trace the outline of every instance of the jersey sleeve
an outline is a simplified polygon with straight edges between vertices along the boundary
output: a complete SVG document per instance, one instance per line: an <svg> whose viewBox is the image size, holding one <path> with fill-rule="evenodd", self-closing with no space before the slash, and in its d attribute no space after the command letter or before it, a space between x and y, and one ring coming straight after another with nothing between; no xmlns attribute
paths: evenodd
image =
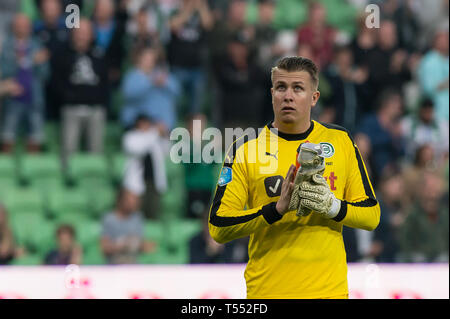
<svg viewBox="0 0 450 319"><path fill-rule="evenodd" d="M341 202L341 208L338 214L334 219L337 221L342 221L345 226L362 229L370 231L375 229L379 223L380 217L380 208L367 173L366 167L356 144L348 132L348 136L345 148L348 153L347 171L348 175L345 186L344 197Z"/></svg>
<svg viewBox="0 0 450 319"><path fill-rule="evenodd" d="M274 202L249 209L245 209L248 200L250 175L246 159L247 157L245 144L246 140L244 137L234 142L227 154L222 167L209 215L209 232L213 239L219 243L224 243L239 238L248 236L259 229L264 228L282 218L275 208L276 202Z"/></svg>

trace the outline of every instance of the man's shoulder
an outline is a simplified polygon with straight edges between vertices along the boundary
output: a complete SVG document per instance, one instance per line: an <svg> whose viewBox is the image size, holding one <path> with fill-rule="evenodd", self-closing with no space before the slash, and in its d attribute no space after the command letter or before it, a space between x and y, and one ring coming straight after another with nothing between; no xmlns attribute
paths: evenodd
<svg viewBox="0 0 450 319"><path fill-rule="evenodd" d="M354 145L354 140L352 135L350 131L344 127L339 125L329 123L317 122L317 129L322 131L324 136L326 136L327 142L330 143L336 142L341 145L345 144L348 145Z"/></svg>
<svg viewBox="0 0 450 319"><path fill-rule="evenodd" d="M341 138L348 138L352 139L352 135L350 131L346 128L342 126L336 124L320 122L316 122L317 124L318 129L323 130L334 136Z"/></svg>

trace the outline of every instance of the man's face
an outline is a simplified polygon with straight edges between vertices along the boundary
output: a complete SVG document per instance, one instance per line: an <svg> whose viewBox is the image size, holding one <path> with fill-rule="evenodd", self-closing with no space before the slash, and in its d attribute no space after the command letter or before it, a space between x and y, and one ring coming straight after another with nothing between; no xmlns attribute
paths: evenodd
<svg viewBox="0 0 450 319"><path fill-rule="evenodd" d="M66 252L70 250L72 248L73 244L73 239L72 235L68 232L61 232L58 236L58 244L61 251Z"/></svg>
<svg viewBox="0 0 450 319"><path fill-rule="evenodd" d="M312 81L310 74L306 71L300 71L290 72L279 69L275 69L273 75L273 86L271 89L274 114L275 121L287 124L294 124L299 122L306 118L310 120L311 107L315 106L319 98L320 94L316 89Z"/></svg>

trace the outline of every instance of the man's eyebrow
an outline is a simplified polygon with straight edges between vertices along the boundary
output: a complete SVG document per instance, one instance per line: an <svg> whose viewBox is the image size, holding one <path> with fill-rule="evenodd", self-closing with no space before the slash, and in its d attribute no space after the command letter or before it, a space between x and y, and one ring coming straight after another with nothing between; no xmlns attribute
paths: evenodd
<svg viewBox="0 0 450 319"><path fill-rule="evenodd" d="M285 85L288 83L282 80L277 80L275 83L275 85L283 84ZM290 85L294 85L299 84L304 85L304 82L302 81L295 81L290 83L292 84Z"/></svg>

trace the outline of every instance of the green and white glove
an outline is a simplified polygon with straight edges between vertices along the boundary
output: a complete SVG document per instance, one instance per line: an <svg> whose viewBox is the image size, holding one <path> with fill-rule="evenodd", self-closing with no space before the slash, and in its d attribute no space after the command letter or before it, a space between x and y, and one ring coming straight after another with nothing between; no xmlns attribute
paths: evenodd
<svg viewBox="0 0 450 319"><path fill-rule="evenodd" d="M335 196L331 191L324 177L318 174L312 176L311 180L305 181L300 184L300 189L299 193L300 201L300 206L314 211L324 217L329 219L334 218L338 214L341 207L341 201L335 197Z"/></svg>

